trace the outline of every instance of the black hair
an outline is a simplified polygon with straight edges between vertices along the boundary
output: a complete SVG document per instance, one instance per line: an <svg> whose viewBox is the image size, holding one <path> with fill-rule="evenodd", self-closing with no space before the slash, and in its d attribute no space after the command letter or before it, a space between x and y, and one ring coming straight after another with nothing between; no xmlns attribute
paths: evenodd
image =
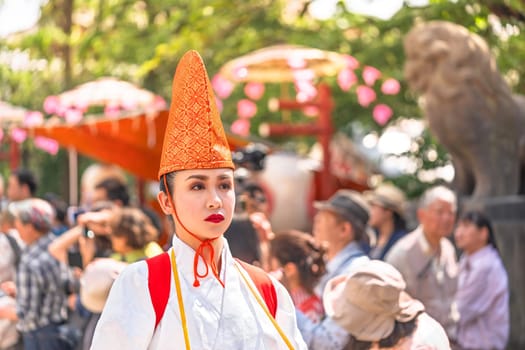
<svg viewBox="0 0 525 350"><path fill-rule="evenodd" d="M483 228L487 228L488 236L487 243L492 245L497 251L498 249L494 233L490 219L485 214L480 211L472 210L473 211L468 211L464 213L460 217L459 222L468 222L473 224L479 229Z"/></svg>
<svg viewBox="0 0 525 350"><path fill-rule="evenodd" d="M18 183L22 186L22 185L26 185L28 188L32 197L34 197L36 193L38 186L34 175L30 170L19 168L21 169L17 169L11 174L14 175L17 179Z"/></svg>
<svg viewBox="0 0 525 350"><path fill-rule="evenodd" d="M292 230L276 233L274 238L270 241L270 256L275 257L282 266L291 262L297 266L299 273L301 284L308 292L313 292L314 287L326 270L324 259L325 250L321 245L317 244L311 235L300 231Z"/></svg>
<svg viewBox="0 0 525 350"><path fill-rule="evenodd" d="M166 180L168 187L169 192L172 193L173 191L173 181L175 176L175 172L171 172L171 173L164 174L160 176L159 183L159 189L166 194L167 194L167 190L165 186L164 180L166 177Z"/></svg>
<svg viewBox="0 0 525 350"><path fill-rule="evenodd" d="M63 224L66 224L67 220L67 203L60 196L55 193L51 192L47 192L43 195L43 199L50 203L53 207L55 211L55 217L57 221Z"/></svg>
<svg viewBox="0 0 525 350"><path fill-rule="evenodd" d="M123 206L129 206L130 196L127 187L120 179L111 177L104 180L98 183L95 187L95 189L104 189L107 195L107 199L111 201L120 200Z"/></svg>
<svg viewBox="0 0 525 350"><path fill-rule="evenodd" d="M402 231L400 230L406 231L407 229L406 221L399 213L395 212L393 212L394 229L397 231Z"/></svg>
<svg viewBox="0 0 525 350"><path fill-rule="evenodd" d="M393 331L387 337L380 340L379 345L380 348L388 348L393 347L398 344L400 340L404 338L412 335L417 327L417 316L411 320L407 322L400 322L396 320L395 322ZM350 339L346 346L345 346L344 350L369 350L372 346L372 342L366 341L357 340L354 336L350 335Z"/></svg>

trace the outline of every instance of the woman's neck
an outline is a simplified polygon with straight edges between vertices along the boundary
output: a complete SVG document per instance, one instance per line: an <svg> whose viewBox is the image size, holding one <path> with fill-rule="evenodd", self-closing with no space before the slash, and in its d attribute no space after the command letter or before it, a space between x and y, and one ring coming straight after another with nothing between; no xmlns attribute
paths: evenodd
<svg viewBox="0 0 525 350"><path fill-rule="evenodd" d="M212 265L212 258L214 263L217 267L220 272L220 265L223 246L222 234L221 236L217 237L214 239L207 239L212 248L213 250L213 259L210 253L210 247L204 247L201 251L201 256L208 265ZM198 238L186 232L182 235L178 235L179 238L197 252L202 243L207 240L206 239Z"/></svg>
<svg viewBox="0 0 525 350"><path fill-rule="evenodd" d="M394 230L394 222L391 220L387 220L379 227L378 234L377 244L378 246L382 246L386 245L386 244L390 238Z"/></svg>

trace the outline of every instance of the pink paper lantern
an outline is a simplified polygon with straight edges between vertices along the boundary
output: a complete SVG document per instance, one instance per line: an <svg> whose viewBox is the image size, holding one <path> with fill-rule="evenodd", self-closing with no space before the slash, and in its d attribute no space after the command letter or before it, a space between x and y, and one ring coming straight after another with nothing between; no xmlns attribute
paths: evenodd
<svg viewBox="0 0 525 350"><path fill-rule="evenodd" d="M111 118L115 118L119 116L121 113L119 106L115 105L106 105L104 109L104 115Z"/></svg>
<svg viewBox="0 0 525 350"><path fill-rule="evenodd" d="M24 122L24 126L31 127L35 127L43 124L44 119L42 113L37 111L31 111L33 112L29 112L25 115Z"/></svg>
<svg viewBox="0 0 525 350"><path fill-rule="evenodd" d="M257 107L253 101L247 99L243 99L237 102L237 113L239 117L240 118L244 119L251 118L257 113Z"/></svg>
<svg viewBox="0 0 525 350"><path fill-rule="evenodd" d="M317 96L317 90L316 88L311 81L307 80L298 80L300 81L295 81L296 93L297 91L296 100L299 102L304 102L309 101L313 99Z"/></svg>
<svg viewBox="0 0 525 350"><path fill-rule="evenodd" d="M248 119L238 119L231 124L231 129L232 133L243 136L249 136L250 122Z"/></svg>
<svg viewBox="0 0 525 350"><path fill-rule="evenodd" d="M384 104L379 104L374 107L373 112L373 118L378 124L382 126L386 124L391 118L393 116L393 112L391 108L388 106Z"/></svg>
<svg viewBox="0 0 525 350"><path fill-rule="evenodd" d="M160 111L166 109L167 105L167 104L163 97L159 96L157 96L154 98L153 105L154 109L158 111Z"/></svg>
<svg viewBox="0 0 525 350"><path fill-rule="evenodd" d="M375 67L369 66L365 66L363 70L362 75L363 79L368 86L370 86L374 85L375 81L381 76L381 72L377 69Z"/></svg>
<svg viewBox="0 0 525 350"><path fill-rule="evenodd" d="M358 99L358 103L362 106L364 107L368 107L372 102L376 100L376 94L374 90L367 86L359 85L361 86L358 86L356 91Z"/></svg>
<svg viewBox="0 0 525 350"><path fill-rule="evenodd" d="M59 149L59 145L58 142L52 139L38 136L34 138L34 141L35 147L39 148L52 155L56 155L57 154Z"/></svg>
<svg viewBox="0 0 525 350"><path fill-rule="evenodd" d="M263 95L265 91L265 87L263 83L250 82L245 85L244 89L245 95L254 100L259 100Z"/></svg>
<svg viewBox="0 0 525 350"><path fill-rule="evenodd" d="M319 111L318 107L312 106L307 106L303 108L302 109L303 113L308 117L314 117L318 116L319 112Z"/></svg>
<svg viewBox="0 0 525 350"><path fill-rule="evenodd" d="M83 116L83 114L81 111L74 109L70 109L66 111L64 116L67 123L73 124L77 124L78 123L82 120Z"/></svg>
<svg viewBox="0 0 525 350"><path fill-rule="evenodd" d="M18 128L14 128L13 130L12 128L10 135L13 140L18 143L20 143L24 142L27 137L27 133L25 130Z"/></svg>
<svg viewBox="0 0 525 350"><path fill-rule="evenodd" d="M230 81L226 79L219 74L217 74L213 77L212 81L212 85L214 90L219 98L224 99L228 98L231 94L234 88L234 84Z"/></svg>
<svg viewBox="0 0 525 350"><path fill-rule="evenodd" d="M44 100L44 104L43 107L46 114L52 114L56 113L60 104L60 99L56 96L49 96Z"/></svg>
<svg viewBox="0 0 525 350"><path fill-rule="evenodd" d="M359 63L357 59L354 57L350 55L345 55L344 58L346 62L346 67L351 70L354 70L358 68L359 67Z"/></svg>
<svg viewBox="0 0 525 350"><path fill-rule="evenodd" d="M381 87L381 90L384 94L389 95L395 95L399 93L400 89L400 83L395 79L391 78L384 81Z"/></svg>
<svg viewBox="0 0 525 350"><path fill-rule="evenodd" d="M357 78L353 70L352 70L348 68L341 70L338 75L337 80L338 84L343 91L347 91L357 82Z"/></svg>

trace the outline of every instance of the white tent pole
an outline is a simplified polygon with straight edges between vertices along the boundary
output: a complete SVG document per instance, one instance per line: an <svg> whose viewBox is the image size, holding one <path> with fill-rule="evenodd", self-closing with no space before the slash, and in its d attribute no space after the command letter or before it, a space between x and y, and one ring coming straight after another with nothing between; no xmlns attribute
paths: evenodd
<svg viewBox="0 0 525 350"><path fill-rule="evenodd" d="M78 204L78 158L76 149L71 146L68 150L69 177L69 201L70 205L77 206Z"/></svg>

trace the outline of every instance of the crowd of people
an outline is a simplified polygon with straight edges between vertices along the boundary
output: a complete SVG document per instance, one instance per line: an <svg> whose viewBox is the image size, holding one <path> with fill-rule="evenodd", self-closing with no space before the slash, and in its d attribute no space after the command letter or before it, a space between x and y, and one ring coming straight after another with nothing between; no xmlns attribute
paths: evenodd
<svg viewBox="0 0 525 350"><path fill-rule="evenodd" d="M172 101L159 172L160 191L157 197L163 215L133 205L125 176L113 167L101 167L97 173L87 171L83 177L82 207L69 207L55 195L49 194L37 198L38 184L30 170L18 170L9 175L4 197L3 178L0 182L1 209L0 218L0 350L143 349L426 349L505 349L509 334L509 291L507 275L498 250L490 219L480 211L459 212L455 192L444 186L431 187L421 196L416 213L418 224L410 233L406 223L407 201L402 191L387 182L363 193L345 189L314 205L316 211L310 233L292 229L273 232L265 192L260 184L244 179L239 181L202 59L192 50L181 59L174 80ZM157 243L163 231L172 234L164 247Z"/></svg>

